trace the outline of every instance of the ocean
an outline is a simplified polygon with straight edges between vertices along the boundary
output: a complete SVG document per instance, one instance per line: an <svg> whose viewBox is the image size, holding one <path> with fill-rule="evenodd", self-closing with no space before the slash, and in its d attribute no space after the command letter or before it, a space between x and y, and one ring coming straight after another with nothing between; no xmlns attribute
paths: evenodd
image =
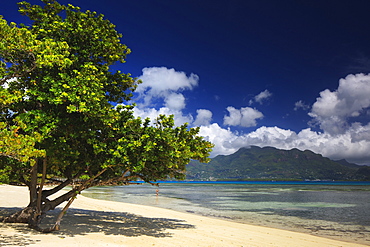
<svg viewBox="0 0 370 247"><path fill-rule="evenodd" d="M84 191L82 195L98 199L116 201L153 206L206 216L229 220L237 222L302 232L325 237L370 245L370 182L161 182L158 187L145 184L122 186L95 187Z"/></svg>

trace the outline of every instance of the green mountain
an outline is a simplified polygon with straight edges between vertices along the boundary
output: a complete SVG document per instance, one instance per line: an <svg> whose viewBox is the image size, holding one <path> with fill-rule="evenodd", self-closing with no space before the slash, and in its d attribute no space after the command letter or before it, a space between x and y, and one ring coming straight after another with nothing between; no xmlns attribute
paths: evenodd
<svg viewBox="0 0 370 247"><path fill-rule="evenodd" d="M283 179L283 180L294 179L302 180L306 179L313 180L319 179L324 180L370 180L370 167L366 166L359 166L355 164L351 164L344 160L338 161L334 161L308 150L302 151L297 149L287 150L283 150L270 147L260 148L252 145L250 148L242 148L233 154L229 155L220 155L215 157L207 164L201 163L194 161L190 162L187 167L187 179L202 180L231 180L266 179L276 180Z"/></svg>

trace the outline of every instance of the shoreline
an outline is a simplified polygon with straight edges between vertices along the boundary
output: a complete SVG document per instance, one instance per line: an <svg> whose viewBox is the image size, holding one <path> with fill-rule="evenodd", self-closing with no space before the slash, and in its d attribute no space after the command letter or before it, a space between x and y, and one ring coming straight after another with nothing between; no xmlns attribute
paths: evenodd
<svg viewBox="0 0 370 247"><path fill-rule="evenodd" d="M23 224L8 224L0 223L0 238L1 246L25 245L30 246L55 246L61 244L68 246L168 246L278 246L326 246L359 247L368 245L346 242L315 236L309 234L245 224L166 209L149 206L94 199L79 195L62 220L60 231L49 234L41 234L28 228ZM5 185L0 185L0 217L7 213L12 212L27 205L28 197L27 187L21 187ZM45 221L52 220L46 217ZM58 214L54 211L53 215Z"/></svg>
<svg viewBox="0 0 370 247"><path fill-rule="evenodd" d="M312 194L305 196L300 194L310 190L319 192L323 188L299 187L282 187L264 183L262 187L239 186L234 184L230 187L222 185L218 186L188 185L177 185L181 183L170 183L170 185L160 186L160 192L157 197L152 185L111 186L94 187L83 192L82 195L96 199L129 203L156 207L234 222L310 234L316 236L354 243L359 243L370 246L370 234L369 217L365 213L370 205L364 201L366 206L362 205L362 211L358 210L356 204L361 205L355 200L347 200L348 190L357 189L369 192L369 187L360 187L348 189L347 184L339 191L337 186L328 188L324 184L324 191L330 191L323 197L321 192L317 202L312 200ZM288 201L292 196L291 191L303 191L293 198L307 198L303 201L292 202ZM331 190L336 191L333 199L326 200L325 196L331 196ZM272 197L277 194L282 195L281 199ZM269 195L266 198L265 193Z"/></svg>

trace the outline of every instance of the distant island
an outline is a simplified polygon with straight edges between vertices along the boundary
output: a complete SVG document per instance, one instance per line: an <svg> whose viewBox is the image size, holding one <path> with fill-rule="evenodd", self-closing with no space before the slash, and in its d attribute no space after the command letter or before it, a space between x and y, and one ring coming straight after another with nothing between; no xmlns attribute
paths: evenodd
<svg viewBox="0 0 370 247"><path fill-rule="evenodd" d="M301 151L297 149L287 150L283 150L271 147L262 147L253 146L246 148L242 148L230 155L219 155L214 158L207 164L201 163L197 161L191 161L187 166L187 179L192 180L236 180L240 181L249 180L312 180L348 181L353 180L366 181L370 181L370 166L361 166L356 164L350 163L345 160L334 161L313 152L309 150Z"/></svg>

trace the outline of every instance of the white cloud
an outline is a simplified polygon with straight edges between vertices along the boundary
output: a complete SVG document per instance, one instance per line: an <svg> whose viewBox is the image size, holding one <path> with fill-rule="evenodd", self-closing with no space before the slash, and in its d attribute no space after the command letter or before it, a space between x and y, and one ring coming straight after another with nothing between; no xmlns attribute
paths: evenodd
<svg viewBox="0 0 370 247"><path fill-rule="evenodd" d="M205 139L211 142L215 145L211 154L211 158L220 154L225 155L231 154L237 151L241 146L239 146L235 145L234 141L238 138L230 129L225 129L220 127L217 123L213 123L213 124L206 126L201 126L200 129L199 135L205 137Z"/></svg>
<svg viewBox="0 0 370 247"><path fill-rule="evenodd" d="M172 110L168 108L164 107L161 108L157 110L158 109L152 108L141 108L136 106L135 108L134 106L134 116L137 117L141 117L142 119L149 118L154 121L159 115L174 115L175 125L179 126L185 123L189 123L193 122L193 117L190 115L185 115L180 111Z"/></svg>
<svg viewBox="0 0 370 247"><path fill-rule="evenodd" d="M252 104L253 104L254 101L262 105L264 101L267 101L265 100L269 99L272 95L273 94L266 89L267 90L263 91L254 97L254 99L249 101L250 106Z"/></svg>
<svg viewBox="0 0 370 247"><path fill-rule="evenodd" d="M143 73L139 78L144 82L140 84L137 90L138 92L142 92L149 89L153 94L157 94L168 90L172 91L176 91L182 89L191 89L198 84L199 77L193 73L188 77L185 72L176 71L173 68L169 69L165 67L153 67L147 68L142 69Z"/></svg>
<svg viewBox="0 0 370 247"><path fill-rule="evenodd" d="M263 118L263 114L257 110L249 107L241 108L240 110L235 108L231 106L230 105L227 109L229 113L229 116L224 116L224 125L234 126L251 127L256 126L257 124L256 120L262 118Z"/></svg>
<svg viewBox="0 0 370 247"><path fill-rule="evenodd" d="M179 91L187 90L191 90L198 85L199 77L193 73L187 76L185 72L177 71L173 68L169 69L165 67L153 67L149 68L144 68L142 71L143 73L138 79L142 80L142 83L137 88L136 92L140 94L139 100L144 100L143 105L147 106L155 102L152 102L159 99L163 99L170 102L174 92L177 92L179 98Z"/></svg>
<svg viewBox="0 0 370 247"><path fill-rule="evenodd" d="M370 158L370 123L362 124L355 121L358 116L369 114L370 102L370 75L358 74L356 75L350 75L345 78L340 80L338 89L332 92L329 90L322 91L314 104L309 114L320 126L323 132L316 132L309 128L304 129L297 133L293 131L282 129L278 127L269 127L263 126L247 134L241 134L233 132L229 129L224 129L216 124L201 127L201 134L217 145L212 154L214 156L220 154L230 154L236 151L241 147L247 147L252 145L261 146L271 146L282 149L288 149L297 148L301 150L310 150L332 159L347 159L348 161L360 164L369 164ZM243 108L239 110L232 107L227 107L230 115L224 118L225 124L234 126L241 125L244 114L242 112ZM295 110L300 109L308 109L309 106L302 101L298 101L295 105ZM255 110L249 107L249 111ZM257 119L258 113L254 119Z"/></svg>
<svg viewBox="0 0 370 247"><path fill-rule="evenodd" d="M349 75L345 78L340 80L338 89L333 92L327 89L321 92L315 103L313 104L312 109L309 115L314 118L314 121L319 124L321 129L331 134L343 134L348 130L349 126L348 121L352 118L360 116L362 113L366 113L366 109L370 107L370 75L360 74Z"/></svg>
<svg viewBox="0 0 370 247"><path fill-rule="evenodd" d="M144 118L149 117L154 120L159 114L174 115L176 126L187 122L196 126L201 126L199 134L215 144L211 157L221 154L227 155L236 152L239 148L254 145L262 147L271 146L282 149L288 149L297 148L301 150L307 149L333 159L346 159L351 162L362 164L369 164L370 158L370 123L363 124L356 122L356 118L370 113L370 75L361 74L348 76L340 80L338 89L332 92L328 90L323 90L313 105L309 114L320 127L323 132L316 132L309 128L296 132L276 127L269 127L263 126L250 133L242 134L233 131L229 128L222 128L218 123L212 123L212 112L205 109L198 109L196 119L190 114L183 114L186 107L186 97L181 93L185 90L192 90L198 83L199 77L193 74L188 77L185 73L161 67L162 68L144 68L141 78L144 82L138 88L137 105L134 109L134 115ZM257 125L257 120L264 117L262 113L256 109L248 107L237 109L230 106L226 108L229 114L224 116L224 125L233 126L253 127ZM273 95L266 89L252 99L251 103L257 102L261 104ZM295 105L295 110L301 109L308 110L309 106L302 101L297 101Z"/></svg>
<svg viewBox="0 0 370 247"><path fill-rule="evenodd" d="M289 130L282 129L277 127L261 127L250 133L241 135L233 132L229 129L225 129L214 123L208 126L201 126L200 135L204 137L216 145L211 155L213 157L220 154L227 155L235 152L242 147L247 147L253 145L262 147L267 146L271 146L282 149L288 149L297 148L301 150L310 150L316 153L319 153L334 160L343 159L360 164L369 164L370 156L370 125L362 126L356 124L351 126L350 130L344 134L333 136L327 133L317 132L313 131L309 128L301 130L299 133Z"/></svg>
<svg viewBox="0 0 370 247"><path fill-rule="evenodd" d="M204 109L198 109L197 112L197 116L194 122L193 123L194 126L205 126L210 125L210 123L212 119L212 112L208 110Z"/></svg>
<svg viewBox="0 0 370 247"><path fill-rule="evenodd" d="M16 82L18 82L18 79L15 77L14 77L10 79L6 79L4 82L5 77L4 76L1 80L0 78L0 82L3 81L3 83L1 85L4 89L8 89L9 87L9 83Z"/></svg>
<svg viewBox="0 0 370 247"><path fill-rule="evenodd" d="M367 126L362 126L362 125L358 123L353 123L350 130L351 143L355 143L363 141L370 141L370 124L365 125Z"/></svg>
<svg viewBox="0 0 370 247"><path fill-rule="evenodd" d="M193 116L184 114L182 111L186 106L186 98L181 92L185 90L191 90L198 85L199 77L193 73L187 76L185 72L177 71L173 68L169 69L165 67L153 67L149 68L143 68L143 73L139 78L142 82L136 90L137 96L133 101L138 105L134 109L134 115L142 118L146 118L148 117L153 120L157 118L161 114L174 115L175 123L176 125L180 125L186 122L190 123L193 122Z"/></svg>
<svg viewBox="0 0 370 247"><path fill-rule="evenodd" d="M180 110L184 109L186 104L185 103L185 97L182 95L184 94L174 93L170 93L165 99L165 106L170 109L179 111Z"/></svg>
<svg viewBox="0 0 370 247"><path fill-rule="evenodd" d="M9 88L9 84L6 82L5 82L1 85L4 89L8 89Z"/></svg>
<svg viewBox="0 0 370 247"><path fill-rule="evenodd" d="M296 111L300 109L307 110L311 107L310 106L306 104L301 100L295 103L294 111Z"/></svg>

